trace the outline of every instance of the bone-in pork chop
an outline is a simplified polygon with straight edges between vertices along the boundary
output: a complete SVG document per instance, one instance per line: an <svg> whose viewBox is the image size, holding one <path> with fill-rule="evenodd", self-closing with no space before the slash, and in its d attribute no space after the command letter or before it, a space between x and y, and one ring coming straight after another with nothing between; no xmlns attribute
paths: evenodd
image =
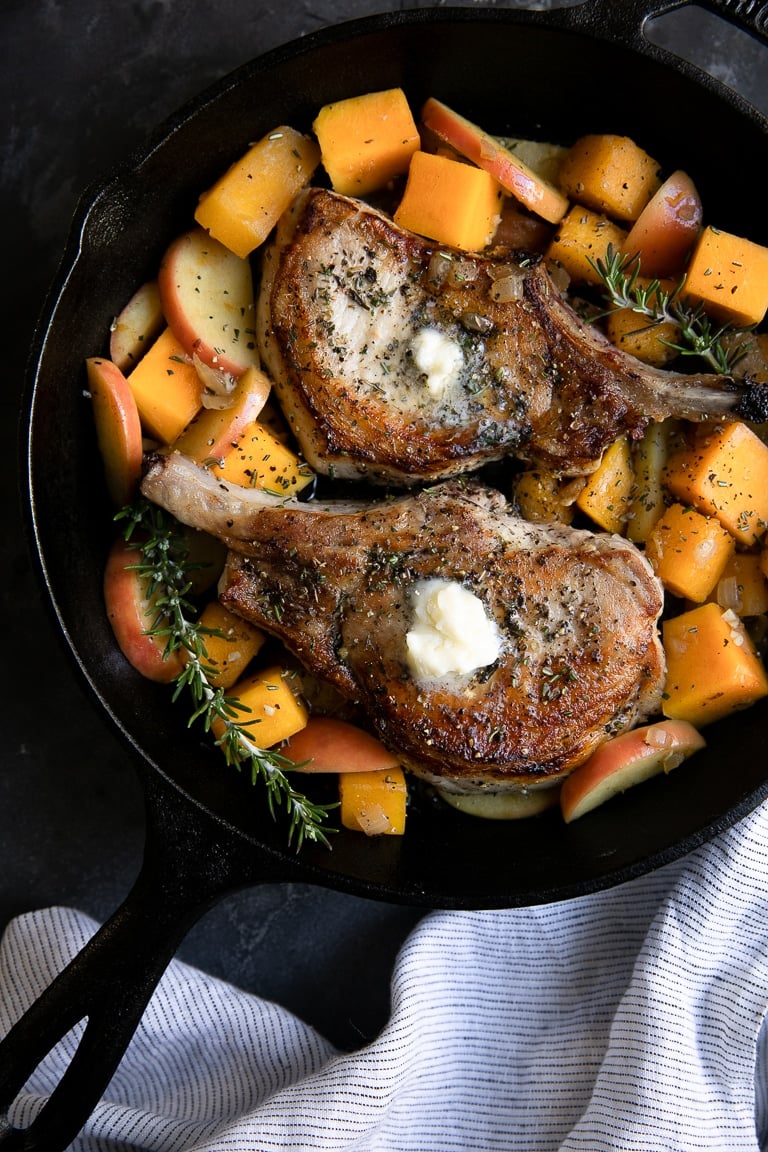
<svg viewBox="0 0 768 1152"><path fill-rule="evenodd" d="M509 454L568 476L593 471L607 445L623 433L638 437L651 419L719 417L738 408L743 391L719 376L691 376L653 369L614 347L593 325L583 322L561 296L542 262L491 258L448 251L395 226L389 217L354 199L316 188L302 194L284 216L264 255L258 306L258 340L262 357L306 459L320 473L407 485L461 474Z"/></svg>
<svg viewBox="0 0 768 1152"><path fill-rule="evenodd" d="M553 783L585 759L611 733L654 714L659 705L665 670L656 624L663 604L661 587L639 550L620 538L559 525L530 524L514 515L502 495L476 481L448 481L427 490L373 503L304 503L221 483L177 452L150 457L142 493L185 523L221 537L231 549L219 590L222 603L282 640L307 669L362 706L374 730L412 771L451 790L512 789ZM448 588L448 609L439 608L432 593Z"/></svg>

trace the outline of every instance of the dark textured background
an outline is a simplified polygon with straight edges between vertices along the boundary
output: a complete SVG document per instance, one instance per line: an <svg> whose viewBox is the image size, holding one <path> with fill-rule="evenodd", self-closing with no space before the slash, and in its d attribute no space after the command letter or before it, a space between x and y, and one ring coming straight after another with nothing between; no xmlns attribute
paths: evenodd
<svg viewBox="0 0 768 1152"><path fill-rule="evenodd" d="M175 0L0 0L0 110L3 152L0 215L6 281L3 289L0 472L5 519L0 614L0 930L16 914L53 904L73 905L102 921L130 889L140 861L144 818L138 785L127 756L85 694L60 645L39 589L23 538L17 498L17 424L24 368L34 324L58 261L76 203L88 185L143 141L150 128L206 85L255 55L330 23L387 10L432 5L328 2L279 4L223 0L207 5ZM293 1010L342 1047L355 1047L374 1036L387 1017L390 973L398 947L423 912L384 905L307 886L288 884L255 888L226 899L204 917L186 939L179 954L188 961ZM654 22L653 38L706 67L768 114L768 50L693 6Z"/></svg>

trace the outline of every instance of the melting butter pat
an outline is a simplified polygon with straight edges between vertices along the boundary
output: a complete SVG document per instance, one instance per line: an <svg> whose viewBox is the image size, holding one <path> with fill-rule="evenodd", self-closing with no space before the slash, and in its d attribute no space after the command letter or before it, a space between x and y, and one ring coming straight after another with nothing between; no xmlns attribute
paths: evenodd
<svg viewBox="0 0 768 1152"><path fill-rule="evenodd" d="M489 617L480 599L457 582L439 579L418 582L412 589L413 623L406 635L407 658L412 673L417 680L471 673L496 661L501 653L501 640L495 621Z"/></svg>
<svg viewBox="0 0 768 1152"><path fill-rule="evenodd" d="M463 352L459 345L439 330L434 328L421 328L414 336L411 342L411 350L415 364L421 373L425 375L427 389L434 396L439 396L446 392L457 380L464 364Z"/></svg>

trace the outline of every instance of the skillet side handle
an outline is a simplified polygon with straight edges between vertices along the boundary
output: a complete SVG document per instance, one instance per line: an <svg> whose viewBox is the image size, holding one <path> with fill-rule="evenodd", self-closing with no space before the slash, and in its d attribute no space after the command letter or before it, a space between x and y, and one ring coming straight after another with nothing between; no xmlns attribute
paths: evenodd
<svg viewBox="0 0 768 1152"><path fill-rule="evenodd" d="M173 804L164 805L161 798L148 804L149 820L143 866L125 901L0 1041L0 1147L6 1152L64 1152L87 1121L120 1063L152 994L183 937L201 915L227 893L261 882L280 882L292 868L277 868L268 855L249 843L245 852L216 820L187 804L181 816ZM31 1074L62 1037L81 1021L86 1024L72 1061L38 1116L25 1128L15 1128L9 1121L10 1108ZM148 780L149 792L158 788Z"/></svg>
<svg viewBox="0 0 768 1152"><path fill-rule="evenodd" d="M722 18L738 28L750 34L763 43L768 45L768 7L764 4L754 4L744 3L744 0L697 0L697 4Z"/></svg>
<svg viewBox="0 0 768 1152"><path fill-rule="evenodd" d="M648 44L643 31L644 24L651 19L690 5L690 0L622 0L621 4L613 0L587 0L583 3L548 12L546 17L599 37L607 37L617 43L646 51ZM696 0L696 5L710 11L734 26L750 34L763 43L768 44L768 5L747 3L742 0Z"/></svg>

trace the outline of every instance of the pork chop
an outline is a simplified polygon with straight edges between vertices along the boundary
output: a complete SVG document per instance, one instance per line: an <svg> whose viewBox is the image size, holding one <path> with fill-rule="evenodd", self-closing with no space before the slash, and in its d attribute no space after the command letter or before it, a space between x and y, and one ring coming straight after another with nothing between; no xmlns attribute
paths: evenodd
<svg viewBox="0 0 768 1152"><path fill-rule="evenodd" d="M230 549L218 596L226 606L283 641L309 671L361 706L373 728L410 770L450 791L521 789L553 784L584 760L608 735L651 716L658 708L666 670L656 624L663 605L662 588L641 553L624 539L561 525L528 523L515 515L501 494L477 481L450 480L426 490L372 503L301 502L222 483L177 452L150 456L142 493L185 523L218 536ZM432 596L447 588L448 607Z"/></svg>
<svg viewBox="0 0 768 1152"><path fill-rule="evenodd" d="M593 471L607 445L623 433L638 438L650 420L675 416L698 420L736 412L744 390L718 375L685 375L651 368L613 346L595 326L582 321L557 290L544 264L536 259L498 259L448 250L395 226L391 218L361 202L315 187L298 196L263 253L256 329L261 355L305 458L319 473L407 486L471 471L508 454L572 477Z"/></svg>

